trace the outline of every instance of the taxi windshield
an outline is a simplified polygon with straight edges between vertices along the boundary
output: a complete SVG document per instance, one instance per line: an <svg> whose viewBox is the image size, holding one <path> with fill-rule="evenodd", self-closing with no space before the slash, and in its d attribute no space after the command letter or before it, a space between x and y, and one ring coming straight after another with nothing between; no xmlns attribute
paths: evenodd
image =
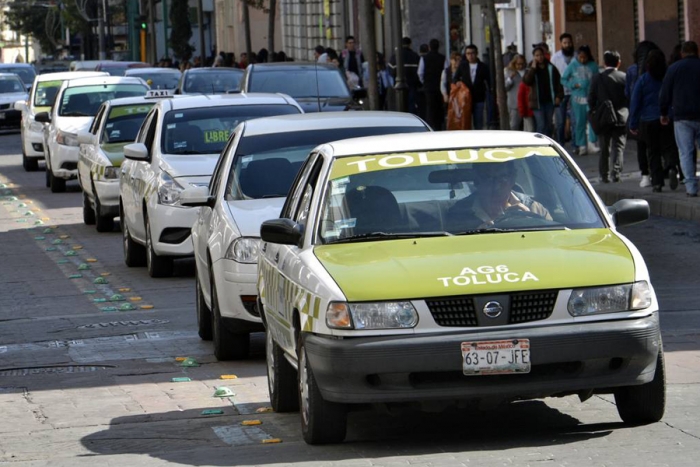
<svg viewBox="0 0 700 467"><path fill-rule="evenodd" d="M65 90L62 96L58 114L61 116L95 116L101 104L106 101L118 98L142 96L145 95L148 88L140 84L102 84L96 85L70 87Z"/></svg>
<svg viewBox="0 0 700 467"><path fill-rule="evenodd" d="M9 76L11 77L0 77L0 94L11 94L22 93L26 94L26 89L23 82L17 77Z"/></svg>
<svg viewBox="0 0 700 467"><path fill-rule="evenodd" d="M42 81L38 82L34 90L34 107L52 107L54 103L57 94L63 82L62 80L55 80L53 81Z"/></svg>
<svg viewBox="0 0 700 467"><path fill-rule="evenodd" d="M284 132L242 137L237 147L225 195L227 200L243 200L286 196L301 166L313 148L334 140L384 134L408 133L426 131L425 126L402 126L380 127L347 127L330 129Z"/></svg>
<svg viewBox="0 0 700 467"><path fill-rule="evenodd" d="M154 105L153 103L144 103L136 105L115 106L111 108L103 131L101 141L108 144L113 143L133 142L134 141L146 115Z"/></svg>
<svg viewBox="0 0 700 467"><path fill-rule="evenodd" d="M164 115L161 143L161 149L163 153L181 155L204 154L217 154L221 152L228 140L231 131L240 123L249 119L277 115L296 114L301 112L296 106L287 104L266 104L262 105L245 105L217 106L214 111L211 107L183 109L170 111Z"/></svg>
<svg viewBox="0 0 700 467"><path fill-rule="evenodd" d="M604 223L589 194L568 164L552 147L506 147L500 148L475 148L415 153L402 153L339 158L334 161L325 191L319 234L322 243L439 235L464 235L494 232L604 228Z"/></svg>

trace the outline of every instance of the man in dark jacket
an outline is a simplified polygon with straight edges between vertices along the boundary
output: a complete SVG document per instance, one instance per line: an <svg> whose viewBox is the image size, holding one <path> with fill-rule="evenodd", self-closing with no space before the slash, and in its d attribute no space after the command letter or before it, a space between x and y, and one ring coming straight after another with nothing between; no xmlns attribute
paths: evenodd
<svg viewBox="0 0 700 467"><path fill-rule="evenodd" d="M472 101L472 115L473 129L479 130L484 128L484 113L485 105L490 86L489 68L478 59L478 49L475 45L471 44L466 47L465 53L466 59L462 60L456 73L454 79L454 83L461 81L466 85L470 92Z"/></svg>
<svg viewBox="0 0 700 467"><path fill-rule="evenodd" d="M420 57L416 52L411 49L411 39L405 36L402 40L402 54L405 73L405 78L408 89L407 95L408 101L408 105L407 110L414 115L418 115L417 99L417 95L420 84L418 76L418 68ZM392 76L396 80L396 57L393 53L389 65Z"/></svg>
<svg viewBox="0 0 700 467"><path fill-rule="evenodd" d="M610 176L613 182L618 182L624 163L623 154L626 142L626 126L629 113L628 100L625 94L626 75L618 70L621 61L619 52L613 50L604 52L605 70L599 74L594 76L591 83L588 99L589 108L598 111L600 104L608 100L613 104L617 125L600 130L601 150L599 165L599 170L602 182L606 183L610 181L609 174L611 161L612 169Z"/></svg>
<svg viewBox="0 0 700 467"><path fill-rule="evenodd" d="M436 39L431 39L429 45L429 52L422 57L419 64L418 73L419 78L423 84L426 102L426 122L435 130L441 130L444 117L443 102L440 86L441 75L446 65L445 60L445 56L439 53L439 41Z"/></svg>
<svg viewBox="0 0 700 467"><path fill-rule="evenodd" d="M675 139L679 150L681 166L685 180L686 195L692 197L698 197L698 180L696 176L696 169L693 156L696 150L696 144L700 147L700 95L698 91L698 84L700 80L700 60L698 56L698 45L692 41L683 42L681 50L682 59L671 66L664 78L659 98L660 110L660 121L662 125L669 125L669 108L673 109Z"/></svg>

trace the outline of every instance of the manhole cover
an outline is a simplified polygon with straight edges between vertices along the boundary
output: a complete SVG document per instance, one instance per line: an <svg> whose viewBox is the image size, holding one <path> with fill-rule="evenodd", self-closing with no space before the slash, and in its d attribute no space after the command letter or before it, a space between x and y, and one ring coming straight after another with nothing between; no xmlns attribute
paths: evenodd
<svg viewBox="0 0 700 467"><path fill-rule="evenodd" d="M93 372L99 370L103 370L116 367L109 365L97 366L75 365L68 365L64 366L57 366L35 367L24 368L4 369L0 369L0 376L23 376L45 374L61 374L82 373Z"/></svg>
<svg viewBox="0 0 700 467"><path fill-rule="evenodd" d="M147 319L145 320L135 320L115 321L99 323L88 324L86 325L78 326L77 329L99 329L119 327L136 326L158 325L162 324L166 324L170 322L169 320L153 319Z"/></svg>

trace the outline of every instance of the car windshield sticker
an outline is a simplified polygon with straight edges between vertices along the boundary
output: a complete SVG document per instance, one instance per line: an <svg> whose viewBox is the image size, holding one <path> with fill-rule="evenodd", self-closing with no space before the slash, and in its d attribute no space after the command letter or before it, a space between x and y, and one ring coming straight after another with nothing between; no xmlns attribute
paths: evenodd
<svg viewBox="0 0 700 467"><path fill-rule="evenodd" d="M107 123L106 126L107 129L113 128L114 124L112 123Z"/></svg>
<svg viewBox="0 0 700 467"><path fill-rule="evenodd" d="M183 117L183 113L176 113L174 117L175 118L181 118Z"/></svg>
<svg viewBox="0 0 700 467"><path fill-rule="evenodd" d="M121 106L114 107L110 110L109 119L112 119L129 115L136 115L145 114L149 112L153 104L140 104L136 105Z"/></svg>
<svg viewBox="0 0 700 467"><path fill-rule="evenodd" d="M544 146L540 147L513 147L495 148L469 149L408 153L381 154L368 156L343 157L335 159L330 178L334 180L348 175L399 168L429 165L476 163L487 162L503 162L535 156L548 156L559 157L557 152L552 146Z"/></svg>
<svg viewBox="0 0 700 467"><path fill-rule="evenodd" d="M494 266L484 265L476 267L463 267L457 276L441 277L436 278L446 287L453 285L459 286L474 285L499 284L503 282L514 283L532 281L538 282L539 280L532 272L526 271L521 273L510 271L507 265L498 265Z"/></svg>
<svg viewBox="0 0 700 467"><path fill-rule="evenodd" d="M176 128L176 124L172 123L173 124L167 124L167 128L168 130Z"/></svg>
<svg viewBox="0 0 700 467"><path fill-rule="evenodd" d="M174 149L179 149L186 148L187 146L187 141L183 141L179 142L177 141L175 142L174 143Z"/></svg>
<svg viewBox="0 0 700 467"><path fill-rule="evenodd" d="M223 142L227 142L231 131L229 130L205 130L204 133L204 140L206 144L219 143Z"/></svg>

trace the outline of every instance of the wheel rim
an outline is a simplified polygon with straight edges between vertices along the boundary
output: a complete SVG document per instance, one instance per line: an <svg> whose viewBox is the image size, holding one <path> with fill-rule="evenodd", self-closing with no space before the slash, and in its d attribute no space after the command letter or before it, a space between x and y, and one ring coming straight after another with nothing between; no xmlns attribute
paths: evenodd
<svg viewBox="0 0 700 467"><path fill-rule="evenodd" d="M271 398L274 392L275 378L275 365L276 365L274 352L273 348L274 344L270 330L268 329L266 332L266 355L267 365L268 385Z"/></svg>
<svg viewBox="0 0 700 467"><path fill-rule="evenodd" d="M146 247L147 245L146 251L147 268L151 269L152 259L152 244L150 232L150 230L147 225L146 227Z"/></svg>
<svg viewBox="0 0 700 467"><path fill-rule="evenodd" d="M123 216L122 215L122 220L123 226L122 230L123 234L123 248L125 260L129 255L129 233L127 224L125 220L123 220Z"/></svg>
<svg viewBox="0 0 700 467"><path fill-rule="evenodd" d="M300 353L301 353L299 361L299 384L301 409L300 411L305 425L308 425L309 419L309 394L308 373L306 361L306 357L304 349L302 348Z"/></svg>

